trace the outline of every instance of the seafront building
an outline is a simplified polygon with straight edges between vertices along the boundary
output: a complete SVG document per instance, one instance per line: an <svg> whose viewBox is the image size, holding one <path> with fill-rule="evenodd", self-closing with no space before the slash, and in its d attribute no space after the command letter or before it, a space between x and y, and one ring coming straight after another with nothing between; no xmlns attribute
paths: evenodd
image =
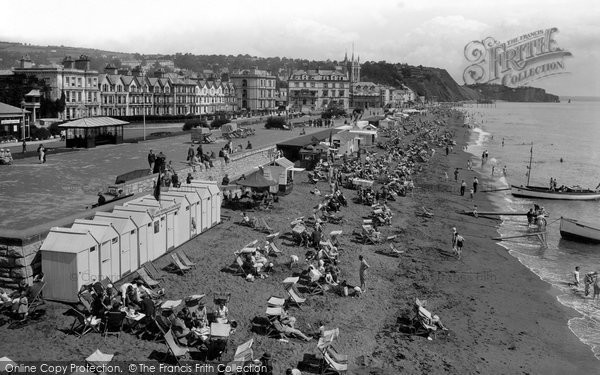
<svg viewBox="0 0 600 375"><path fill-rule="evenodd" d="M288 75L281 70L274 75L267 71L255 68L224 72L228 80L220 80L221 74L208 69L198 73L182 69L175 73L166 71L164 67L171 70L172 60L149 61L157 70L148 73L148 67L134 66L139 60L126 61L121 70L109 63L101 73L90 68L90 59L84 55L75 60L67 56L58 64L36 66L27 55L22 58L19 66L8 72L0 72L0 76L11 74L22 74L43 79L50 90L48 100L63 100L65 109L60 115L65 120L96 116L196 116L243 110L275 114L283 110L311 112L324 110L332 104L344 109L357 108L361 109L390 106L399 107L416 99L415 93L405 86L394 88L370 82L361 81L360 56L355 59L353 51L350 60L346 54L340 65L330 69L302 69L293 71ZM278 79L283 85L277 84Z"/></svg>
<svg viewBox="0 0 600 375"><path fill-rule="evenodd" d="M252 69L247 69L234 72L230 75L230 80L237 89L236 93L240 109L245 110L265 110L272 111L276 109L276 76L275 76L264 70L254 68Z"/></svg>

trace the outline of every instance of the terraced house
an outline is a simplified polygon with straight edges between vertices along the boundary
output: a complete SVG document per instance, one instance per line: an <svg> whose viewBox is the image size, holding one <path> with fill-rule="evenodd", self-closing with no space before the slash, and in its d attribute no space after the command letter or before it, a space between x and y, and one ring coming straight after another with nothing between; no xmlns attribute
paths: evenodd
<svg viewBox="0 0 600 375"><path fill-rule="evenodd" d="M64 94L66 107L63 117L69 119L93 116L130 116L197 115L212 114L218 111L236 111L239 107L236 88L232 82L200 78L191 72L186 75L165 72L163 68L156 70L152 76L147 76L141 67L118 69L112 64L107 65L102 73L89 69L89 58L83 56L74 61L69 57L64 58L62 66L55 65L35 67L31 60L24 56L20 68L14 68L12 72L32 75L45 80L51 89L51 100L57 100ZM271 86L274 90L274 81Z"/></svg>

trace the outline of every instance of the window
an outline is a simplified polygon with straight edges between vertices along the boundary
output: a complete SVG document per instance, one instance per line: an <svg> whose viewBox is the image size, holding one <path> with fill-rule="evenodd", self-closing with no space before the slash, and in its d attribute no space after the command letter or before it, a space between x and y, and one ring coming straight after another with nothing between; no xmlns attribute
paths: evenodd
<svg viewBox="0 0 600 375"><path fill-rule="evenodd" d="M77 79L77 86L80 87L82 86L82 80L79 76Z"/></svg>
<svg viewBox="0 0 600 375"><path fill-rule="evenodd" d="M118 241L118 237L116 237L111 240L112 244L116 244Z"/></svg>
<svg viewBox="0 0 600 375"><path fill-rule="evenodd" d="M322 96L328 96L329 94L328 90L323 90L322 92Z"/></svg>
<svg viewBox="0 0 600 375"><path fill-rule="evenodd" d="M324 88L327 89L328 87L328 83L325 82L324 84Z"/></svg>
<svg viewBox="0 0 600 375"><path fill-rule="evenodd" d="M345 91L343 90L339 90L339 96L342 97L345 95Z"/></svg>
<svg viewBox="0 0 600 375"><path fill-rule="evenodd" d="M159 233L160 229L160 223L159 221L155 221L154 224L154 234Z"/></svg>
<svg viewBox="0 0 600 375"><path fill-rule="evenodd" d="M96 246L94 246L90 248L89 251L92 252L96 251Z"/></svg>

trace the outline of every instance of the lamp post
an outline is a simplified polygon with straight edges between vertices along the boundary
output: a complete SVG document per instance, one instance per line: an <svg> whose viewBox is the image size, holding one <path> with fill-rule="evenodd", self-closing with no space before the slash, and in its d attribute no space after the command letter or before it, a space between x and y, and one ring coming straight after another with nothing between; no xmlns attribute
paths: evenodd
<svg viewBox="0 0 600 375"><path fill-rule="evenodd" d="M145 74L143 70L142 71L142 90L143 110L143 138L145 142L146 140L146 128L145 109L145 87L146 89Z"/></svg>
<svg viewBox="0 0 600 375"><path fill-rule="evenodd" d="M22 133L22 137L23 141L26 137L25 120L24 106L25 108L25 102L23 99L21 103L22 116L21 131Z"/></svg>

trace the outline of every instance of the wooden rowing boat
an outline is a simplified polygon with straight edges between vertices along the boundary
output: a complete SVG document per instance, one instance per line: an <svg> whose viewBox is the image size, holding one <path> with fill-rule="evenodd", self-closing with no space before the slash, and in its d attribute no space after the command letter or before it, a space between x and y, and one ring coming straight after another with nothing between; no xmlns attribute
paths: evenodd
<svg viewBox="0 0 600 375"><path fill-rule="evenodd" d="M577 220L563 217L561 217L560 226L560 233L562 238L580 242L596 243L600 243L600 228L596 227L589 223L585 223Z"/></svg>

